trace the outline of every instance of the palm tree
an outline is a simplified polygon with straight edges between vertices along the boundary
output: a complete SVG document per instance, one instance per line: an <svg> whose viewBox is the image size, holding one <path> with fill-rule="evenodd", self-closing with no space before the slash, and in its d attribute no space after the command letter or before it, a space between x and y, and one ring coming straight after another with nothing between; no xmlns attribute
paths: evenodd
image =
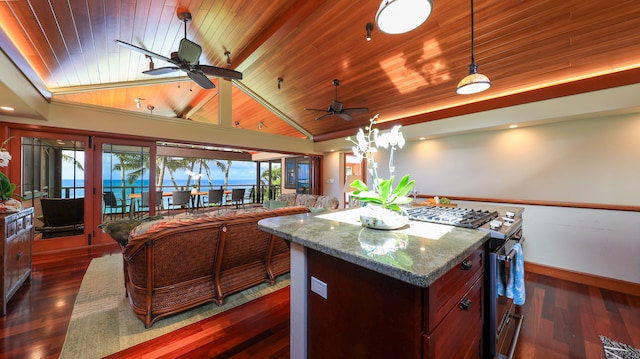
<svg viewBox="0 0 640 359"><path fill-rule="evenodd" d="M179 189L180 187L175 179L174 173L181 169L187 169L191 168L189 160L181 159L175 159L168 157L165 161L166 169L169 175L174 188ZM159 179L163 181L163 178ZM164 182L159 182L162 183Z"/></svg>
<svg viewBox="0 0 640 359"><path fill-rule="evenodd" d="M140 178L149 167L149 158L140 154L122 153L115 152L111 154L118 159L118 163L114 164L112 170L115 171L119 171L121 175L121 181L124 185L125 181L131 188L138 178ZM126 189L123 184L121 191L123 200L126 196Z"/></svg>
<svg viewBox="0 0 640 359"><path fill-rule="evenodd" d="M274 191L273 186L279 186L281 183L281 167L270 168L271 170L267 169L262 172L260 178L261 185L268 186L268 191L264 191L262 195L264 200L275 198L278 191Z"/></svg>
<svg viewBox="0 0 640 359"><path fill-rule="evenodd" d="M224 179L224 189L228 190L229 174L230 168L232 164L232 160L227 160L227 161L226 165L224 162L220 161L216 161L216 166L225 174Z"/></svg>
<svg viewBox="0 0 640 359"><path fill-rule="evenodd" d="M263 184L267 185L271 183L273 185L280 184L281 182L281 170L280 166L275 168L270 169L272 170L267 169L262 172L260 179L262 184Z"/></svg>

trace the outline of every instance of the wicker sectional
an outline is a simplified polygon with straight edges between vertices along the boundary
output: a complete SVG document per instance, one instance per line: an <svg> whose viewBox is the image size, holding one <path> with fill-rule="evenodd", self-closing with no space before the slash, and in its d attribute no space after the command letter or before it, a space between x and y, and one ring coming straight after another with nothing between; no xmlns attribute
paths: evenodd
<svg viewBox="0 0 640 359"><path fill-rule="evenodd" d="M289 272L289 246L283 239L259 230L256 222L263 218L309 212L307 207L286 207L274 210L256 209L196 217L188 217L148 222L136 227L130 234L128 243L122 247L124 262L126 292L134 313L149 327L158 319L178 313L211 301L223 306L225 296L264 282L274 282L276 276Z"/></svg>

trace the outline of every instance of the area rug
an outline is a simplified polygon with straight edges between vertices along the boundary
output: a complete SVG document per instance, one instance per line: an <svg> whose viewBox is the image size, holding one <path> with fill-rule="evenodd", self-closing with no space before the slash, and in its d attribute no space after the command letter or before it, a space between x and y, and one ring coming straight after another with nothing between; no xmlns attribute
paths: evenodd
<svg viewBox="0 0 640 359"><path fill-rule="evenodd" d="M214 303L207 304L177 315L158 320L151 328L145 329L143 323L133 313L125 294L124 285L122 256L118 254L93 259L84 277L75 302L60 358L81 358L85 359L100 358L117 352L217 314L288 286L290 282L289 275L280 276L274 285L265 283L226 297L224 305L219 307Z"/></svg>
<svg viewBox="0 0 640 359"><path fill-rule="evenodd" d="M603 346L604 353L606 359L640 359L640 350L632 347L626 344L614 341L604 336L600 336Z"/></svg>

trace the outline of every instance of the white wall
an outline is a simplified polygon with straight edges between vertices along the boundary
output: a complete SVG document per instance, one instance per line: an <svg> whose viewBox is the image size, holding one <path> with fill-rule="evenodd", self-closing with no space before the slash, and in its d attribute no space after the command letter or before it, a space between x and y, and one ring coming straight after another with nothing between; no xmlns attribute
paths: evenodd
<svg viewBox="0 0 640 359"><path fill-rule="evenodd" d="M323 189L322 194L328 196L333 196L339 199L340 203L340 208L343 208L343 200L344 196L342 191L344 182L344 173L342 155L340 152L332 152L328 153L325 153L323 157Z"/></svg>
<svg viewBox="0 0 640 359"><path fill-rule="evenodd" d="M412 142L396 153L397 174L409 173L420 180L417 186L421 193L479 197L489 197L627 205L640 205L640 190L636 189L640 182L640 114L569 121L530 127L453 136L418 142Z"/></svg>
<svg viewBox="0 0 640 359"><path fill-rule="evenodd" d="M418 192L426 194L524 200L589 203L640 206L640 114L634 114L562 122L515 129L456 135L423 141L407 143L404 149L396 152L396 177L407 174L416 179ZM632 282L640 284L640 212L582 209L540 206L524 206L525 261ZM388 150L380 155L381 167L386 169Z"/></svg>

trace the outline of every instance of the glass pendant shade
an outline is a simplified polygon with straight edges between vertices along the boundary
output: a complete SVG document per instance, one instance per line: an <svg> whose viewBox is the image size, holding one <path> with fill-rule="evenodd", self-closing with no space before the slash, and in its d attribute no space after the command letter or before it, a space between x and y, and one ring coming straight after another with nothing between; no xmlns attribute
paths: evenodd
<svg viewBox="0 0 640 359"><path fill-rule="evenodd" d="M432 0L382 0L381 4L376 14L376 24L379 31L389 34L399 34L411 31L419 26L428 19L432 11L433 5Z"/></svg>
<svg viewBox="0 0 640 359"><path fill-rule="evenodd" d="M457 86L456 92L459 94L472 94L481 92L488 89L491 85L491 82L488 77L484 75L477 72L477 65L473 62L469 67L469 74L460 81Z"/></svg>

